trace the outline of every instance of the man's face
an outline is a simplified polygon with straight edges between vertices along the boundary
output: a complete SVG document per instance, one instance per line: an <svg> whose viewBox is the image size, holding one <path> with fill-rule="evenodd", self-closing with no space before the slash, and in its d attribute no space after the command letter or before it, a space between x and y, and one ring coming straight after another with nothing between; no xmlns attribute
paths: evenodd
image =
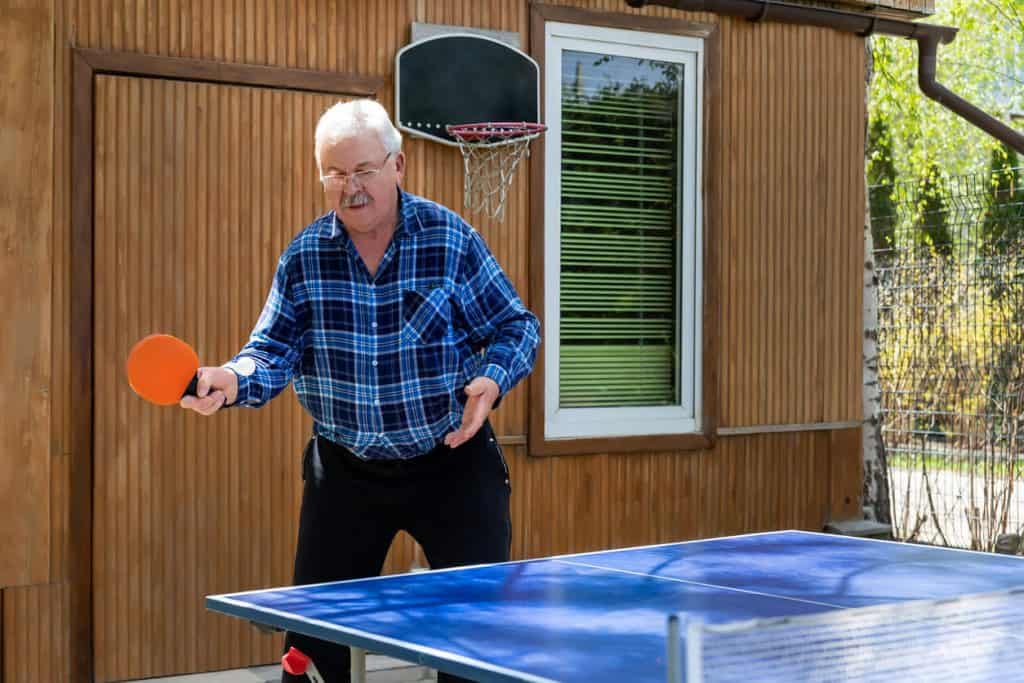
<svg viewBox="0 0 1024 683"><path fill-rule="evenodd" d="M388 155L377 134L371 131L358 133L324 146L321 150L321 175L327 178L324 184L325 194L347 229L359 233L393 227L397 219L397 202L396 189L402 180L404 168L404 155L400 152Z"/></svg>

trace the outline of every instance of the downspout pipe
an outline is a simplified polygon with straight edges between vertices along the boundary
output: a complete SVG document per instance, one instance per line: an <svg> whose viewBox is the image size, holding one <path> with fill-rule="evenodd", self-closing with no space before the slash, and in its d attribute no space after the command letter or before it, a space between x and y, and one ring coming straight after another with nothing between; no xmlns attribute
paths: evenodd
<svg viewBox="0 0 1024 683"><path fill-rule="evenodd" d="M1011 147L1019 153L1024 155L1024 135L951 91L936 80L938 36L926 35L917 38L919 49L918 79L920 89L924 94Z"/></svg>
<svg viewBox="0 0 1024 683"><path fill-rule="evenodd" d="M772 0L626 0L627 5L638 8L647 5L660 5L684 11L705 12L743 18L754 22L765 21L823 27L856 34L866 37L876 33L916 40L919 48L918 81L921 91L927 96L1024 155L1024 135L954 93L936 80L937 55L938 44L949 44L957 36L957 28L891 19L826 8L813 7Z"/></svg>

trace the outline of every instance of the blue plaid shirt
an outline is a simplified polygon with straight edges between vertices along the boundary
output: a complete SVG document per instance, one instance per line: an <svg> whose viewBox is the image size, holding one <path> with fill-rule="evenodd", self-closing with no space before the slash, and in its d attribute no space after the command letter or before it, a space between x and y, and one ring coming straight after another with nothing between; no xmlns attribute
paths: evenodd
<svg viewBox="0 0 1024 683"><path fill-rule="evenodd" d="M496 381L502 396L531 371L539 341L539 322L525 307L481 236L455 213L435 203L399 190L400 221L375 276L371 276L333 210L304 229L291 243L280 258L269 296L247 344L227 365L240 376L236 405L257 407L274 398L292 379L300 402L313 417L317 433L365 459L404 459L427 453L461 423L466 384L480 375Z"/></svg>

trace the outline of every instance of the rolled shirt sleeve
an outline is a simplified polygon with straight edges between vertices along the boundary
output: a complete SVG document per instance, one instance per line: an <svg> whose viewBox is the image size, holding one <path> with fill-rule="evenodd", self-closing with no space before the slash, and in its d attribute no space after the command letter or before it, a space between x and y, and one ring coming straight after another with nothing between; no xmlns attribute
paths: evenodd
<svg viewBox="0 0 1024 683"><path fill-rule="evenodd" d="M474 230L470 230L465 259L465 280L459 290L459 304L469 326L469 333L474 342L484 348L483 361L477 375L489 377L497 383L502 397L531 372L540 341L538 319L523 304L510 281L486 245L482 237Z"/></svg>
<svg viewBox="0 0 1024 683"><path fill-rule="evenodd" d="M260 407L278 394L291 382L300 357L299 344L300 334L296 318L294 303L290 296L287 253L279 262L268 298L246 345L224 367L233 371L238 377L238 394L233 406Z"/></svg>

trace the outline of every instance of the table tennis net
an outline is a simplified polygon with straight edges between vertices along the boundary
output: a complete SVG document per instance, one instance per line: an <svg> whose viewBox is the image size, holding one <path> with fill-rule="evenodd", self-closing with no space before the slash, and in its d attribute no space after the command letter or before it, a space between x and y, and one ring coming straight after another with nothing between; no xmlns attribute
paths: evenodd
<svg viewBox="0 0 1024 683"><path fill-rule="evenodd" d="M1024 681L1024 587L1008 591L970 595L948 600L918 601L828 611L818 614L762 619L716 625L692 622L687 625L685 665L687 683L738 681L954 681L961 683L976 681Z"/></svg>

